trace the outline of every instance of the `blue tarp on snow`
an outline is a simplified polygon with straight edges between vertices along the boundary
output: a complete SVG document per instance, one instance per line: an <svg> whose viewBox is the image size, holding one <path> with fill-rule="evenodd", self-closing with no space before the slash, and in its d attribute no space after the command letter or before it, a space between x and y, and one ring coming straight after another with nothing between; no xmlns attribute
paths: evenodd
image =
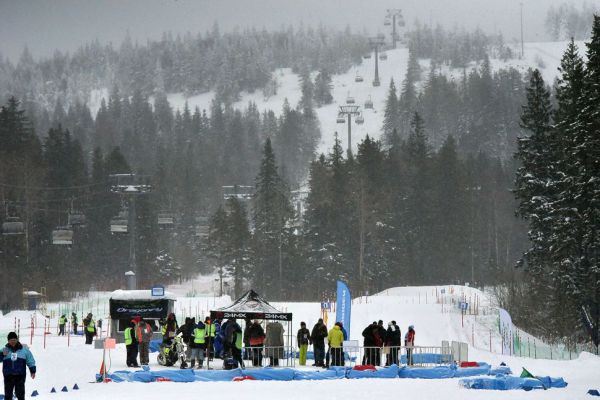
<svg viewBox="0 0 600 400"><path fill-rule="evenodd" d="M394 365L386 368L382 368L375 371L369 370L360 371L360 370L349 369L346 374L347 379L381 378L389 379L398 377L398 366L394 364Z"/></svg>
<svg viewBox="0 0 600 400"><path fill-rule="evenodd" d="M243 370L243 374L254 378L257 380L269 380L286 381L290 381L294 379L294 370L289 368L276 368L264 367L266 368L252 369Z"/></svg>
<svg viewBox="0 0 600 400"><path fill-rule="evenodd" d="M237 369L227 370L198 370L194 371L195 379L197 381L209 382L216 381L232 381L236 377L240 377L244 376L244 372L238 368Z"/></svg>
<svg viewBox="0 0 600 400"><path fill-rule="evenodd" d="M445 355L429 353L420 353L416 354L413 354L413 364L439 364L448 363L452 361L451 355ZM407 357L405 354L400 356L400 363L407 365Z"/></svg>
<svg viewBox="0 0 600 400"><path fill-rule="evenodd" d="M399 378L422 379L443 379L461 377L484 375L488 375L491 367L485 363L479 363L479 367L459 368L454 365L448 366L442 366L430 368L410 368L404 367L399 370Z"/></svg>
<svg viewBox="0 0 600 400"><path fill-rule="evenodd" d="M460 379L459 384L463 387L470 389L499 390L511 390L522 389L528 391L534 389L563 388L567 386L567 382L565 382L563 378L539 377L538 379L534 378L524 378L512 376L498 376L494 377L485 377L465 379Z"/></svg>
<svg viewBox="0 0 600 400"><path fill-rule="evenodd" d="M489 375L495 376L498 375L511 375L512 373L511 369L507 366L497 366L499 367L491 368L488 374Z"/></svg>
<svg viewBox="0 0 600 400"><path fill-rule="evenodd" d="M294 370L294 380L323 380L342 379L346 376L338 374L336 370L328 369L330 370L314 371Z"/></svg>

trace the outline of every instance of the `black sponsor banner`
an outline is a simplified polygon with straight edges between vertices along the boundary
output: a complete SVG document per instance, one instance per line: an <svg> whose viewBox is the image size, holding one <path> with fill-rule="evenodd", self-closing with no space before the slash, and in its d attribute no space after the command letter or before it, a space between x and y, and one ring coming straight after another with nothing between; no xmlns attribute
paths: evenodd
<svg viewBox="0 0 600 400"><path fill-rule="evenodd" d="M110 299L110 315L112 319L124 319L131 318L135 316L139 316L143 318L166 318L168 314L168 299L146 300L118 300Z"/></svg>
<svg viewBox="0 0 600 400"><path fill-rule="evenodd" d="M271 313L249 312L218 311L211 311L211 319L218 319L220 320L233 318L234 319L252 319L271 320L288 321L292 321L292 313Z"/></svg>

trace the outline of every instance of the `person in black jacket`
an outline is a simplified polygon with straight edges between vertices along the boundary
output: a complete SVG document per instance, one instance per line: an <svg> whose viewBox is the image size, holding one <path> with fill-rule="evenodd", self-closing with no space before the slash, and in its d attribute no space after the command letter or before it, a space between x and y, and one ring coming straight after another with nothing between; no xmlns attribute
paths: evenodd
<svg viewBox="0 0 600 400"><path fill-rule="evenodd" d="M310 338L310 342L313 346L314 356L315 362L312 366L324 366L325 350L325 338L327 338L328 334L326 325L324 323L321 317L313 327Z"/></svg>
<svg viewBox="0 0 600 400"><path fill-rule="evenodd" d="M301 326L297 333L297 341L299 349L299 363L302 367L306 365L306 361L307 351L310 339L310 331L306 327L305 322L301 322L300 326Z"/></svg>
<svg viewBox="0 0 600 400"><path fill-rule="evenodd" d="M381 364L381 348L385 345L386 341L386 330L383 324L383 320L379 320L377 326L377 332L375 336L376 338L376 346L380 348L375 349L375 360L376 364L374 365L380 366Z"/></svg>
<svg viewBox="0 0 600 400"><path fill-rule="evenodd" d="M386 364L387 366L394 364L399 365L398 355L399 347L401 344L401 340L400 329L396 322L397 321L392 321L388 324L388 328L386 332L386 344L390 349L389 356L387 357Z"/></svg>
<svg viewBox="0 0 600 400"><path fill-rule="evenodd" d="M176 334L177 336L180 332L182 335L182 340L186 347L185 355L187 360L190 360L191 356L192 348L189 344L193 342L193 332L196 327L196 323L195 318L186 317L183 325L177 329Z"/></svg>
<svg viewBox="0 0 600 400"><path fill-rule="evenodd" d="M364 339L363 342L364 350L363 365L375 365L375 359L376 361L375 353L376 355L375 349L376 343L375 336L378 330L377 323L374 321L363 330L362 335Z"/></svg>
<svg viewBox="0 0 600 400"><path fill-rule="evenodd" d="M252 362L253 366L262 366L263 351L263 347L266 336L264 330L260 324L258 320L254 320L250 325L248 329L248 341L250 349L250 355Z"/></svg>

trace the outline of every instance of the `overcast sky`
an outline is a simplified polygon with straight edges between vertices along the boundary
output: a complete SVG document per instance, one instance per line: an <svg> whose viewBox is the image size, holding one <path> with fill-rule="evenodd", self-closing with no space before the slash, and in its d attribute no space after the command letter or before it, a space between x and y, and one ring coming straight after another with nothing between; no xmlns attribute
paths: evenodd
<svg viewBox="0 0 600 400"><path fill-rule="evenodd" d="M54 50L72 51L84 43L97 38L104 43L119 44L128 30L134 39L143 41L147 38L159 38L162 32L184 33L188 31L194 33L207 31L216 20L223 32L238 27L254 26L275 29L283 25L300 24L315 26L320 23L340 28L348 26L357 31L367 30L371 33L384 32L383 17L387 8L402 8L408 24L412 24L417 18L424 23L440 23L449 27L456 25L472 28L478 26L489 32L501 31L509 42L520 37L520 4L523 3L525 39L531 41L544 39L543 23L547 8L553 4L561 4L567 0L0 0L0 53L16 61L26 44L34 57L51 55ZM582 4L584 0L574 0L573 4Z"/></svg>

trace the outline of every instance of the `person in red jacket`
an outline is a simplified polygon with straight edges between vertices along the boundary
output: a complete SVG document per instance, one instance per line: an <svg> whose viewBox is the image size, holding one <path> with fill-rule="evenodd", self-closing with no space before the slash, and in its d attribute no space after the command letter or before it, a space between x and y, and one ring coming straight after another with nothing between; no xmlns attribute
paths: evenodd
<svg viewBox="0 0 600 400"><path fill-rule="evenodd" d="M415 326L411 325L408 327L408 331L405 336L405 346L408 348L406 349L407 355L407 365L413 365L413 349L415 341L415 332L414 327Z"/></svg>

